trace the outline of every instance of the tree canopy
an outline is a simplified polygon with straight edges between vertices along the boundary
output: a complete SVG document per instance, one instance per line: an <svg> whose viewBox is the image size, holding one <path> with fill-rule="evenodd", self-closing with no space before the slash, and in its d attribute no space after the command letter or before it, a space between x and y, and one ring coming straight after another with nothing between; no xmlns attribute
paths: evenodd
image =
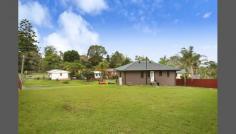
<svg viewBox="0 0 236 134"><path fill-rule="evenodd" d="M23 56L24 54L24 70L31 71L35 71L39 69L41 56L37 45L38 43L36 39L36 35L32 25L27 19L22 19L24 20L21 20L19 25L18 28L18 52L19 50L18 59L18 70L20 70L20 68Z"/></svg>
<svg viewBox="0 0 236 134"><path fill-rule="evenodd" d="M125 63L125 56L121 53L117 51L116 52L112 54L110 61L110 66L111 68L115 68L120 66L123 65L124 61Z"/></svg>
<svg viewBox="0 0 236 134"><path fill-rule="evenodd" d="M103 55L104 57L107 53L107 52L103 46L97 45L91 45L88 50L87 55L89 59L89 60L93 66L95 66L99 64L99 61L100 63L103 59Z"/></svg>
<svg viewBox="0 0 236 134"><path fill-rule="evenodd" d="M43 61L44 69L45 70L55 69L60 68L60 65L62 61L61 57L57 54L56 48L52 46L46 46L44 50L45 56Z"/></svg>
<svg viewBox="0 0 236 134"><path fill-rule="evenodd" d="M136 55L135 57L135 61L145 61L146 59L149 60L149 58L144 56L140 56Z"/></svg>
<svg viewBox="0 0 236 134"><path fill-rule="evenodd" d="M63 60L66 62L70 62L79 61L80 60L80 56L78 52L74 50L70 50L65 52L64 52L63 56Z"/></svg>

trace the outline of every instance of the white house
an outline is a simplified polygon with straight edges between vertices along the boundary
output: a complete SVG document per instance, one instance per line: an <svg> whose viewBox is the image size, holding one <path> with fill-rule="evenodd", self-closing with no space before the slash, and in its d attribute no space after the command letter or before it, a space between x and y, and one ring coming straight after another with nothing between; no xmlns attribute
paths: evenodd
<svg viewBox="0 0 236 134"><path fill-rule="evenodd" d="M101 71L93 71L94 75L95 80L96 79L100 79L102 75Z"/></svg>
<svg viewBox="0 0 236 134"><path fill-rule="evenodd" d="M69 78L69 73L71 72L68 71L56 69L52 69L54 70L47 71L48 73L49 78L52 80L68 80Z"/></svg>

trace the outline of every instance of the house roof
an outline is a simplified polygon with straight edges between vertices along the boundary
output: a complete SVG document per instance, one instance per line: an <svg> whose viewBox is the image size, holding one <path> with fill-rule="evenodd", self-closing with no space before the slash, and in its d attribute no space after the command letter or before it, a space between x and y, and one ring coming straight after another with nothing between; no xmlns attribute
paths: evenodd
<svg viewBox="0 0 236 134"><path fill-rule="evenodd" d="M46 72L50 73L71 73L69 71L57 69L54 69Z"/></svg>
<svg viewBox="0 0 236 134"><path fill-rule="evenodd" d="M177 71L181 69L170 66L159 64L152 61L148 61L146 65L146 61L135 61L137 62L130 63L123 66L121 66L115 69L118 71L134 71L149 70L149 71L156 70L166 70Z"/></svg>
<svg viewBox="0 0 236 134"><path fill-rule="evenodd" d="M101 73L101 71L93 71L93 73Z"/></svg>

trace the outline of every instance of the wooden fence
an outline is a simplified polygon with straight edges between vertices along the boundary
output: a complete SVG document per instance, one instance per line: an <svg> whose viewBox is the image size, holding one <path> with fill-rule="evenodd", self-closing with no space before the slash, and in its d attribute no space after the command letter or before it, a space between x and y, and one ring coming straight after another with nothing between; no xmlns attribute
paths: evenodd
<svg viewBox="0 0 236 134"><path fill-rule="evenodd" d="M200 87L213 88L217 88L217 80L215 79L187 79L186 82L186 86ZM179 86L184 86L184 79L176 79L176 85Z"/></svg>

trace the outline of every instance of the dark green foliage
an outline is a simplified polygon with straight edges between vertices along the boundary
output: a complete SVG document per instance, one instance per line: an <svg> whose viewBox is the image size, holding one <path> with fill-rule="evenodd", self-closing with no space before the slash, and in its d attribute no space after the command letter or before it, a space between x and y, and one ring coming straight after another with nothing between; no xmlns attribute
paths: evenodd
<svg viewBox="0 0 236 134"><path fill-rule="evenodd" d="M47 48L46 46L44 50L45 56L44 60L43 58L43 64L45 72L47 70L55 69L59 69L61 66L62 60L59 55L58 55L55 47L51 46L47 46Z"/></svg>
<svg viewBox="0 0 236 134"><path fill-rule="evenodd" d="M20 71L23 54L25 57L24 66L24 70L31 71L38 71L39 69L41 56L40 55L37 44L38 43L36 39L36 35L33 29L32 25L28 20L24 19L20 22L18 29L18 52L19 50L18 59L18 70Z"/></svg>
<svg viewBox="0 0 236 134"><path fill-rule="evenodd" d="M90 46L88 50L87 55L89 59L89 60L93 66L95 66L99 64L99 61L100 63L103 59L103 56L107 54L107 52L103 46L97 45L93 45L91 46Z"/></svg>
<svg viewBox="0 0 236 134"><path fill-rule="evenodd" d="M79 61L80 60L80 56L78 52L74 50L72 50L64 52L63 59L65 62L70 62Z"/></svg>
<svg viewBox="0 0 236 134"><path fill-rule="evenodd" d="M127 58L121 53L117 51L116 52L112 54L110 61L110 66L111 68L115 68L125 64L125 63L130 62L128 60L130 59Z"/></svg>
<svg viewBox="0 0 236 134"><path fill-rule="evenodd" d="M86 70L82 72L82 76L86 78L86 80L90 80L94 77L94 73L93 72L89 70Z"/></svg>

